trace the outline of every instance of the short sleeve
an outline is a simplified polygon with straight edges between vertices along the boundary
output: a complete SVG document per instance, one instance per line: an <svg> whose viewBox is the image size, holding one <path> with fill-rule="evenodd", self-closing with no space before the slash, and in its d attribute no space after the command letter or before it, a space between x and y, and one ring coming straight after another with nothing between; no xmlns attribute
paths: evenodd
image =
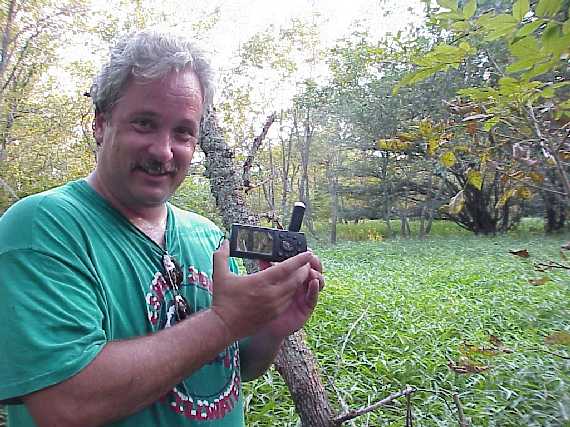
<svg viewBox="0 0 570 427"><path fill-rule="evenodd" d="M79 372L93 360L106 343L106 337L102 327L104 315L100 305L101 296L97 293L94 280L73 262L78 259L69 260L57 255L28 248L4 252L0 256L0 307L3 311L0 329L0 400L18 397L63 381Z"/></svg>

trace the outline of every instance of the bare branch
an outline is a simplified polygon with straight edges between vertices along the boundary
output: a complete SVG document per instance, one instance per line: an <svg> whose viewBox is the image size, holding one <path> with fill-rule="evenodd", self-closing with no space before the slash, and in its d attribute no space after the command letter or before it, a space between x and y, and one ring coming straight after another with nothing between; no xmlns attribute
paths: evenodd
<svg viewBox="0 0 570 427"><path fill-rule="evenodd" d="M570 357L568 356L562 355L558 353L553 352L543 349L541 349L541 351L546 353L566 360L570 360Z"/></svg>
<svg viewBox="0 0 570 427"><path fill-rule="evenodd" d="M246 188L250 188L250 171L256 154L263 141L276 118L276 114L274 111L267 119L264 125L260 134L254 139L252 147L249 154L244 163L243 170L243 181Z"/></svg>
<svg viewBox="0 0 570 427"><path fill-rule="evenodd" d="M377 409L380 407L388 404L399 397L406 396L417 391L413 386L407 386L406 388L398 392L394 393L383 399L371 405L356 410L352 410L346 413L340 415L334 418L333 422L337 424L341 424L344 422L348 421Z"/></svg>
<svg viewBox="0 0 570 427"><path fill-rule="evenodd" d="M342 356L346 347L348 341L353 331L357 325L366 315L367 314L367 310L365 310L358 319L354 322L353 322L345 336L344 340L339 353L337 357L337 365L334 373L334 377L336 377L339 371L340 367L340 363L342 359Z"/></svg>
<svg viewBox="0 0 570 427"><path fill-rule="evenodd" d="M0 177L0 184L15 200L19 200L19 198L16 193L8 183Z"/></svg>
<svg viewBox="0 0 570 427"><path fill-rule="evenodd" d="M458 413L459 425L461 427L468 427L469 425L465 417L464 413L463 408L459 399L459 394L455 392L452 396Z"/></svg>

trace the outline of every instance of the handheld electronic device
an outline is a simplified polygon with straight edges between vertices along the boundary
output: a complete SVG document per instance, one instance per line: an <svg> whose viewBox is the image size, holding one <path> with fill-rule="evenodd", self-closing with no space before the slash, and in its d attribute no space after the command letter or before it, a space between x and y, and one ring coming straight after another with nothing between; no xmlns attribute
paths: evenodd
<svg viewBox="0 0 570 427"><path fill-rule="evenodd" d="M280 262L307 250L307 245L304 233L299 232L302 222L304 214L305 206L302 202L296 202L294 208L288 230L282 230L266 227L253 226L241 224L233 224L231 228L230 239L230 256L234 257L254 259L259 259L276 262Z"/></svg>

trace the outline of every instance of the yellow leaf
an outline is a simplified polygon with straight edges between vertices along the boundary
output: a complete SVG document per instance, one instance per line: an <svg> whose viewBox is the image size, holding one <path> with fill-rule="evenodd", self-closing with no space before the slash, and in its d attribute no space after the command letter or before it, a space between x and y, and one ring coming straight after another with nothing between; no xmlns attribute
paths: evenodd
<svg viewBox="0 0 570 427"><path fill-rule="evenodd" d="M423 120L420 122L419 129L421 133L424 137L428 136L432 131L432 123L427 120Z"/></svg>
<svg viewBox="0 0 570 427"><path fill-rule="evenodd" d="M560 151L559 153L562 160L566 161L570 160L570 151Z"/></svg>
<svg viewBox="0 0 570 427"><path fill-rule="evenodd" d="M545 276L539 279L530 279L529 282L532 285L537 286L541 286L546 284L550 280L549 277Z"/></svg>
<svg viewBox="0 0 570 427"><path fill-rule="evenodd" d="M510 189L502 194L499 199L496 205L496 208L500 208L504 206L511 197L515 196L516 192L516 189Z"/></svg>
<svg viewBox="0 0 570 427"><path fill-rule="evenodd" d="M532 194L529 188L525 187L521 187L517 189L517 196L522 199L525 200L529 200L532 196Z"/></svg>
<svg viewBox="0 0 570 427"><path fill-rule="evenodd" d="M555 344L570 345L570 333L566 331L557 331L548 336L544 339L547 344Z"/></svg>
<svg viewBox="0 0 570 427"><path fill-rule="evenodd" d="M440 142L439 138L435 137L433 137L428 139L428 154L431 156L433 156L437 150L440 144Z"/></svg>
<svg viewBox="0 0 570 427"><path fill-rule="evenodd" d="M540 184L544 182L545 177L541 174L537 172L530 172L528 175L532 181L538 184Z"/></svg>
<svg viewBox="0 0 570 427"><path fill-rule="evenodd" d="M393 139L380 139L377 143L377 147L382 150L389 151L405 151L409 149L411 145L409 142L398 140L400 139L391 138Z"/></svg>
<svg viewBox="0 0 570 427"><path fill-rule="evenodd" d="M448 210L450 214L455 215L459 214L462 210L465 204L465 199L463 190L461 190L451 199L449 204L449 208Z"/></svg>
<svg viewBox="0 0 570 427"><path fill-rule="evenodd" d="M452 151L448 151L442 156L441 160L443 164L446 168L450 168L455 164L457 159L455 155Z"/></svg>
<svg viewBox="0 0 570 427"><path fill-rule="evenodd" d="M399 135L398 133L398 137L401 141L412 142L410 141L414 141L419 138L418 137L416 134L411 133L400 133Z"/></svg>
<svg viewBox="0 0 570 427"><path fill-rule="evenodd" d="M467 179L469 184L474 187L480 191L481 191L483 182L483 180L482 176L480 172L475 170L469 170L467 174Z"/></svg>

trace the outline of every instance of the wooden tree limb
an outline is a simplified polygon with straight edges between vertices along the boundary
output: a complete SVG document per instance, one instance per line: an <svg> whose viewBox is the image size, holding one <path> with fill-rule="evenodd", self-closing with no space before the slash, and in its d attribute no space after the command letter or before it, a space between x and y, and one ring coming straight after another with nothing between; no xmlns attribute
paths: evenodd
<svg viewBox="0 0 570 427"><path fill-rule="evenodd" d="M303 331L301 330L287 338L280 350L275 361L275 368L283 378L288 387L292 397L303 427L331 427L331 420L333 416L333 412L323 385L320 380L320 371L311 350L305 344Z"/></svg>
<svg viewBox="0 0 570 427"><path fill-rule="evenodd" d="M276 369L282 376L289 389L303 426L312 427L331 427L332 412L324 386L320 379L320 373L315 359L304 341L302 331L287 337L275 361ZM243 183L234 163L234 154L224 140L223 133L219 128L214 112L208 111L203 121L200 141L200 145L205 154L206 177L208 177L217 206L222 216L224 225L228 230L232 223L237 222L249 224L259 224L259 218L246 207L243 191ZM249 273L256 271L258 265L254 262L246 263L246 268Z"/></svg>
<svg viewBox="0 0 570 427"><path fill-rule="evenodd" d="M408 386L406 388L398 392L393 393L387 397L373 404L356 410L352 410L347 413L342 414L334 418L334 422L338 425L342 424L342 423L360 416L377 409L390 403L399 397L406 396L415 392L416 390L414 387Z"/></svg>
<svg viewBox="0 0 570 427"><path fill-rule="evenodd" d="M468 427L469 425L465 417L462 405L459 399L459 394L455 392L452 396L455 405L457 409L459 422L459 426L462 427Z"/></svg>
<svg viewBox="0 0 570 427"><path fill-rule="evenodd" d="M244 163L243 168L243 181L246 188L250 188L250 178L251 169L255 156L267 134L271 126L274 122L276 118L276 113L274 112L268 116L260 134L254 139L250 152Z"/></svg>
<svg viewBox="0 0 570 427"><path fill-rule="evenodd" d="M559 153L554 149L552 141L548 139L542 134L538 120L534 112L533 105L529 102L527 106L528 113L536 135L539 138L541 147L545 153L549 151L554 158L561 182L565 192L565 199L566 205L570 205L570 180L561 161ZM548 144L548 150L545 145L545 144Z"/></svg>
<svg viewBox="0 0 570 427"><path fill-rule="evenodd" d="M15 191L12 188L5 180L0 177L0 186L2 186L16 201L20 199L19 198Z"/></svg>

